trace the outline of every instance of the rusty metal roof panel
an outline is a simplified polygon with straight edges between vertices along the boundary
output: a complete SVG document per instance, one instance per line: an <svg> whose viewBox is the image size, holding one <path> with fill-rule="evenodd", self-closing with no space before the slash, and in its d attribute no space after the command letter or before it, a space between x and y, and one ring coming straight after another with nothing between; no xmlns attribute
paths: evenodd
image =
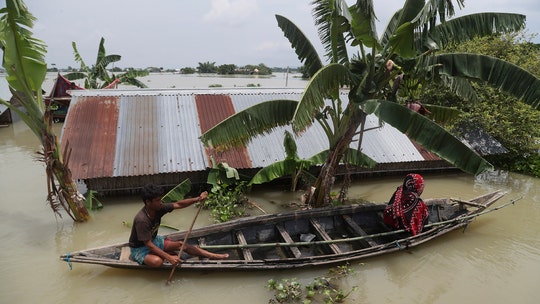
<svg viewBox="0 0 540 304"><path fill-rule="evenodd" d="M185 172L205 170L207 166L203 150L198 139L200 132L195 104L192 95L145 95L141 96L127 96L121 97L115 165L114 176L128 176L147 175L176 172Z"/></svg>
<svg viewBox="0 0 540 304"><path fill-rule="evenodd" d="M119 107L117 97L102 97L81 97L73 99L70 106L70 114L64 123L62 135L62 151L70 151L64 157L68 160L72 175L75 179L82 178L90 178L108 176L113 174L112 169L114 160L118 113Z"/></svg>
<svg viewBox="0 0 540 304"><path fill-rule="evenodd" d="M255 89L144 90L90 90L72 91L72 105L65 123L62 138L63 146L68 141L73 149L71 165L74 178L118 177L180 172L202 171L211 166L209 158L212 154L217 162L226 161L234 168L260 168L285 158L283 143L285 129L291 131L290 127L278 128L269 134L255 138L246 147L217 154L203 146L199 139L200 135L223 119L253 105L270 100L283 99L300 100L304 89ZM369 115L365 126L370 130L364 135L362 151L379 163L421 161L425 159L407 137L386 123L380 128L377 116ZM328 148L328 141L321 127L316 122L296 139L299 157L306 158ZM357 148L357 141L352 141L351 148ZM346 92L342 92L343 101L347 98Z"/></svg>

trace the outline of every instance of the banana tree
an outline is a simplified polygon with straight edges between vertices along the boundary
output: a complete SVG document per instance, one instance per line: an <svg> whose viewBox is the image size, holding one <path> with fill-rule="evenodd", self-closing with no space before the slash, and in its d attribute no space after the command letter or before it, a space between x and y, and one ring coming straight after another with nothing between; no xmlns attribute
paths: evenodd
<svg viewBox="0 0 540 304"><path fill-rule="evenodd" d="M454 7L451 1L441 0L408 0L393 16L381 37L377 38L373 0L359 0L350 7L342 0L314 0L313 16L329 63L323 64L313 45L295 24L284 17L277 15L276 19L285 36L289 40L299 59L304 63L311 78L299 102L287 100L275 100L256 105L227 119L205 133L201 138L205 143L222 148L245 144L253 137L276 127L290 124L296 133L304 132L315 121L326 127L329 145L329 153L314 185L316 189L314 206L321 206L330 202L330 193L338 166L344 159L354 137L359 133L360 141L366 116L373 113L443 159L466 172L476 174L492 167L489 163L451 134L431 120L405 106L399 91L407 92L407 79L422 78L417 81L424 86L433 81L441 81L463 95L471 87L466 85L468 81L483 81L522 98L522 100L538 108L540 89L540 80L529 73L495 58L470 54L437 54L438 49L446 43L463 41L474 36L519 30L524 27L525 17L521 15L501 13L476 14L454 19L453 23L446 19L454 14ZM339 92L343 88L348 88L348 98L340 101ZM349 48L358 48L357 54L349 58ZM333 113L332 119L325 120L325 111ZM462 7L463 1L457 0L458 5Z"/></svg>
<svg viewBox="0 0 540 304"><path fill-rule="evenodd" d="M104 45L105 39L102 37L99 44L97 57L95 65L89 67L84 61L78 50L75 42L72 42L72 46L74 51L75 59L80 65L80 71L66 74L65 77L70 80L85 79L84 87L88 89L96 89L105 88L110 85L116 83L122 83L136 86L142 88L146 88L147 86L135 78L145 76L149 74L149 72L145 70L137 70L131 69L124 73L117 75L113 74L109 75L107 68L109 64L120 61L122 56L118 55L107 55Z"/></svg>
<svg viewBox="0 0 540 304"><path fill-rule="evenodd" d="M292 135L289 131L285 131L285 134L283 144L285 149L286 157L283 161L277 161L263 168L256 173L251 180L249 184L261 184L269 182L278 178L282 178L288 176L292 177L291 191L296 191L299 180L303 176L314 180L314 178L308 170L317 163L309 159L301 159L298 155L297 150L297 146Z"/></svg>
<svg viewBox="0 0 540 304"><path fill-rule="evenodd" d="M72 178L67 159L63 157L59 141L52 128L52 118L50 110L46 108L42 94L41 87L46 75L46 65L44 58L46 51L46 45L40 40L32 36L31 30L35 19L21 0L6 0L6 7L0 10L0 42L3 53L3 66L6 70L9 87L13 97L22 105L23 109L17 107L7 101L0 99L0 103L5 104L12 111L18 114L40 141L43 147L40 158L46 165L47 184L48 194L47 199L54 212L60 214L58 209L63 208L74 221L87 221L89 215L84 203L85 199L78 191L77 186Z"/></svg>

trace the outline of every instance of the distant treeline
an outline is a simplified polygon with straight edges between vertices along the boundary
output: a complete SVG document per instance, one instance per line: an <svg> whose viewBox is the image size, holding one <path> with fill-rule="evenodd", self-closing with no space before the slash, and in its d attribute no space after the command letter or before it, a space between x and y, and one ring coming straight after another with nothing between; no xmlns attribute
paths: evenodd
<svg viewBox="0 0 540 304"><path fill-rule="evenodd" d="M127 68L112 67L109 71L118 73L125 72L132 70L145 70L151 73L175 73L186 74L203 73L227 75L241 74L248 75L271 75L273 72L278 73L283 73L287 72L294 73L298 73L302 71L302 68L294 67L295 68L283 67L273 67L271 68L262 63L257 65L246 65L240 67L234 64L226 64L218 65L214 62L200 62L197 67L186 67L175 69L159 67L135 68L131 67ZM77 72L80 70L69 66L64 69L59 69L53 65L53 67L48 68L48 72Z"/></svg>

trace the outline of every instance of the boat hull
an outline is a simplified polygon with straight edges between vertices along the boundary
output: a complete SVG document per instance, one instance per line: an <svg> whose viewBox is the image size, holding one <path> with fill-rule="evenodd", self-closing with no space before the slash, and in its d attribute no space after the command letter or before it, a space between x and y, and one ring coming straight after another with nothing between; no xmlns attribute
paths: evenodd
<svg viewBox="0 0 540 304"><path fill-rule="evenodd" d="M382 212L386 204L366 204L304 210L244 218L229 222L194 229L189 236L188 243L218 253L228 253L230 257L226 260L212 260L189 257L182 262L179 267L186 270L267 270L301 268L342 263L408 249L422 244L467 225L474 218L505 194L500 190L467 201L448 199L436 199L426 200L430 213L430 223L423 232L413 237L408 232L391 230L383 223ZM59 257L64 261L69 262L96 264L119 268L144 269L155 269L137 263L129 258L129 248L127 242L114 245L80 251ZM166 235L169 239L184 241L186 231ZM172 269L172 265L166 262L159 269Z"/></svg>

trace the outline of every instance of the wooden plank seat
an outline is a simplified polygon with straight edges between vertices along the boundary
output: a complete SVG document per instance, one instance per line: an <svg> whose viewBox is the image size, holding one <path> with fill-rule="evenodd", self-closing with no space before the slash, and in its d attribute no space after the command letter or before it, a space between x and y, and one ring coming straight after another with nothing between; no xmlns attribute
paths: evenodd
<svg viewBox="0 0 540 304"><path fill-rule="evenodd" d="M277 224L276 227L277 230L281 236L283 240L287 243L294 243L293 239L285 229L283 225L281 224ZM288 248L289 252L295 257L293 258L297 258L301 257L301 253L297 246L291 246L289 247Z"/></svg>
<svg viewBox="0 0 540 304"><path fill-rule="evenodd" d="M361 236L367 236L368 234L348 215L343 215L342 217L350 228L356 235ZM364 239L371 247L379 245L371 238L368 238Z"/></svg>
<svg viewBox="0 0 540 304"><path fill-rule="evenodd" d="M244 248L240 249L240 250L245 261L252 261L254 260L252 254L250 250L246 248ZM237 230L235 234L238 241L238 244L243 245L247 245L247 242L243 233L239 230Z"/></svg>
<svg viewBox="0 0 540 304"><path fill-rule="evenodd" d="M121 248L121 253L119 259L119 261L130 261L131 250L129 246L125 246Z"/></svg>
<svg viewBox="0 0 540 304"><path fill-rule="evenodd" d="M310 222L315 231L314 232L318 235L321 240L326 241L331 241L332 239L326 232L317 219L312 218L311 217ZM337 244L333 243L331 244L327 244L327 245L334 254L341 254L342 252L338 246Z"/></svg>

